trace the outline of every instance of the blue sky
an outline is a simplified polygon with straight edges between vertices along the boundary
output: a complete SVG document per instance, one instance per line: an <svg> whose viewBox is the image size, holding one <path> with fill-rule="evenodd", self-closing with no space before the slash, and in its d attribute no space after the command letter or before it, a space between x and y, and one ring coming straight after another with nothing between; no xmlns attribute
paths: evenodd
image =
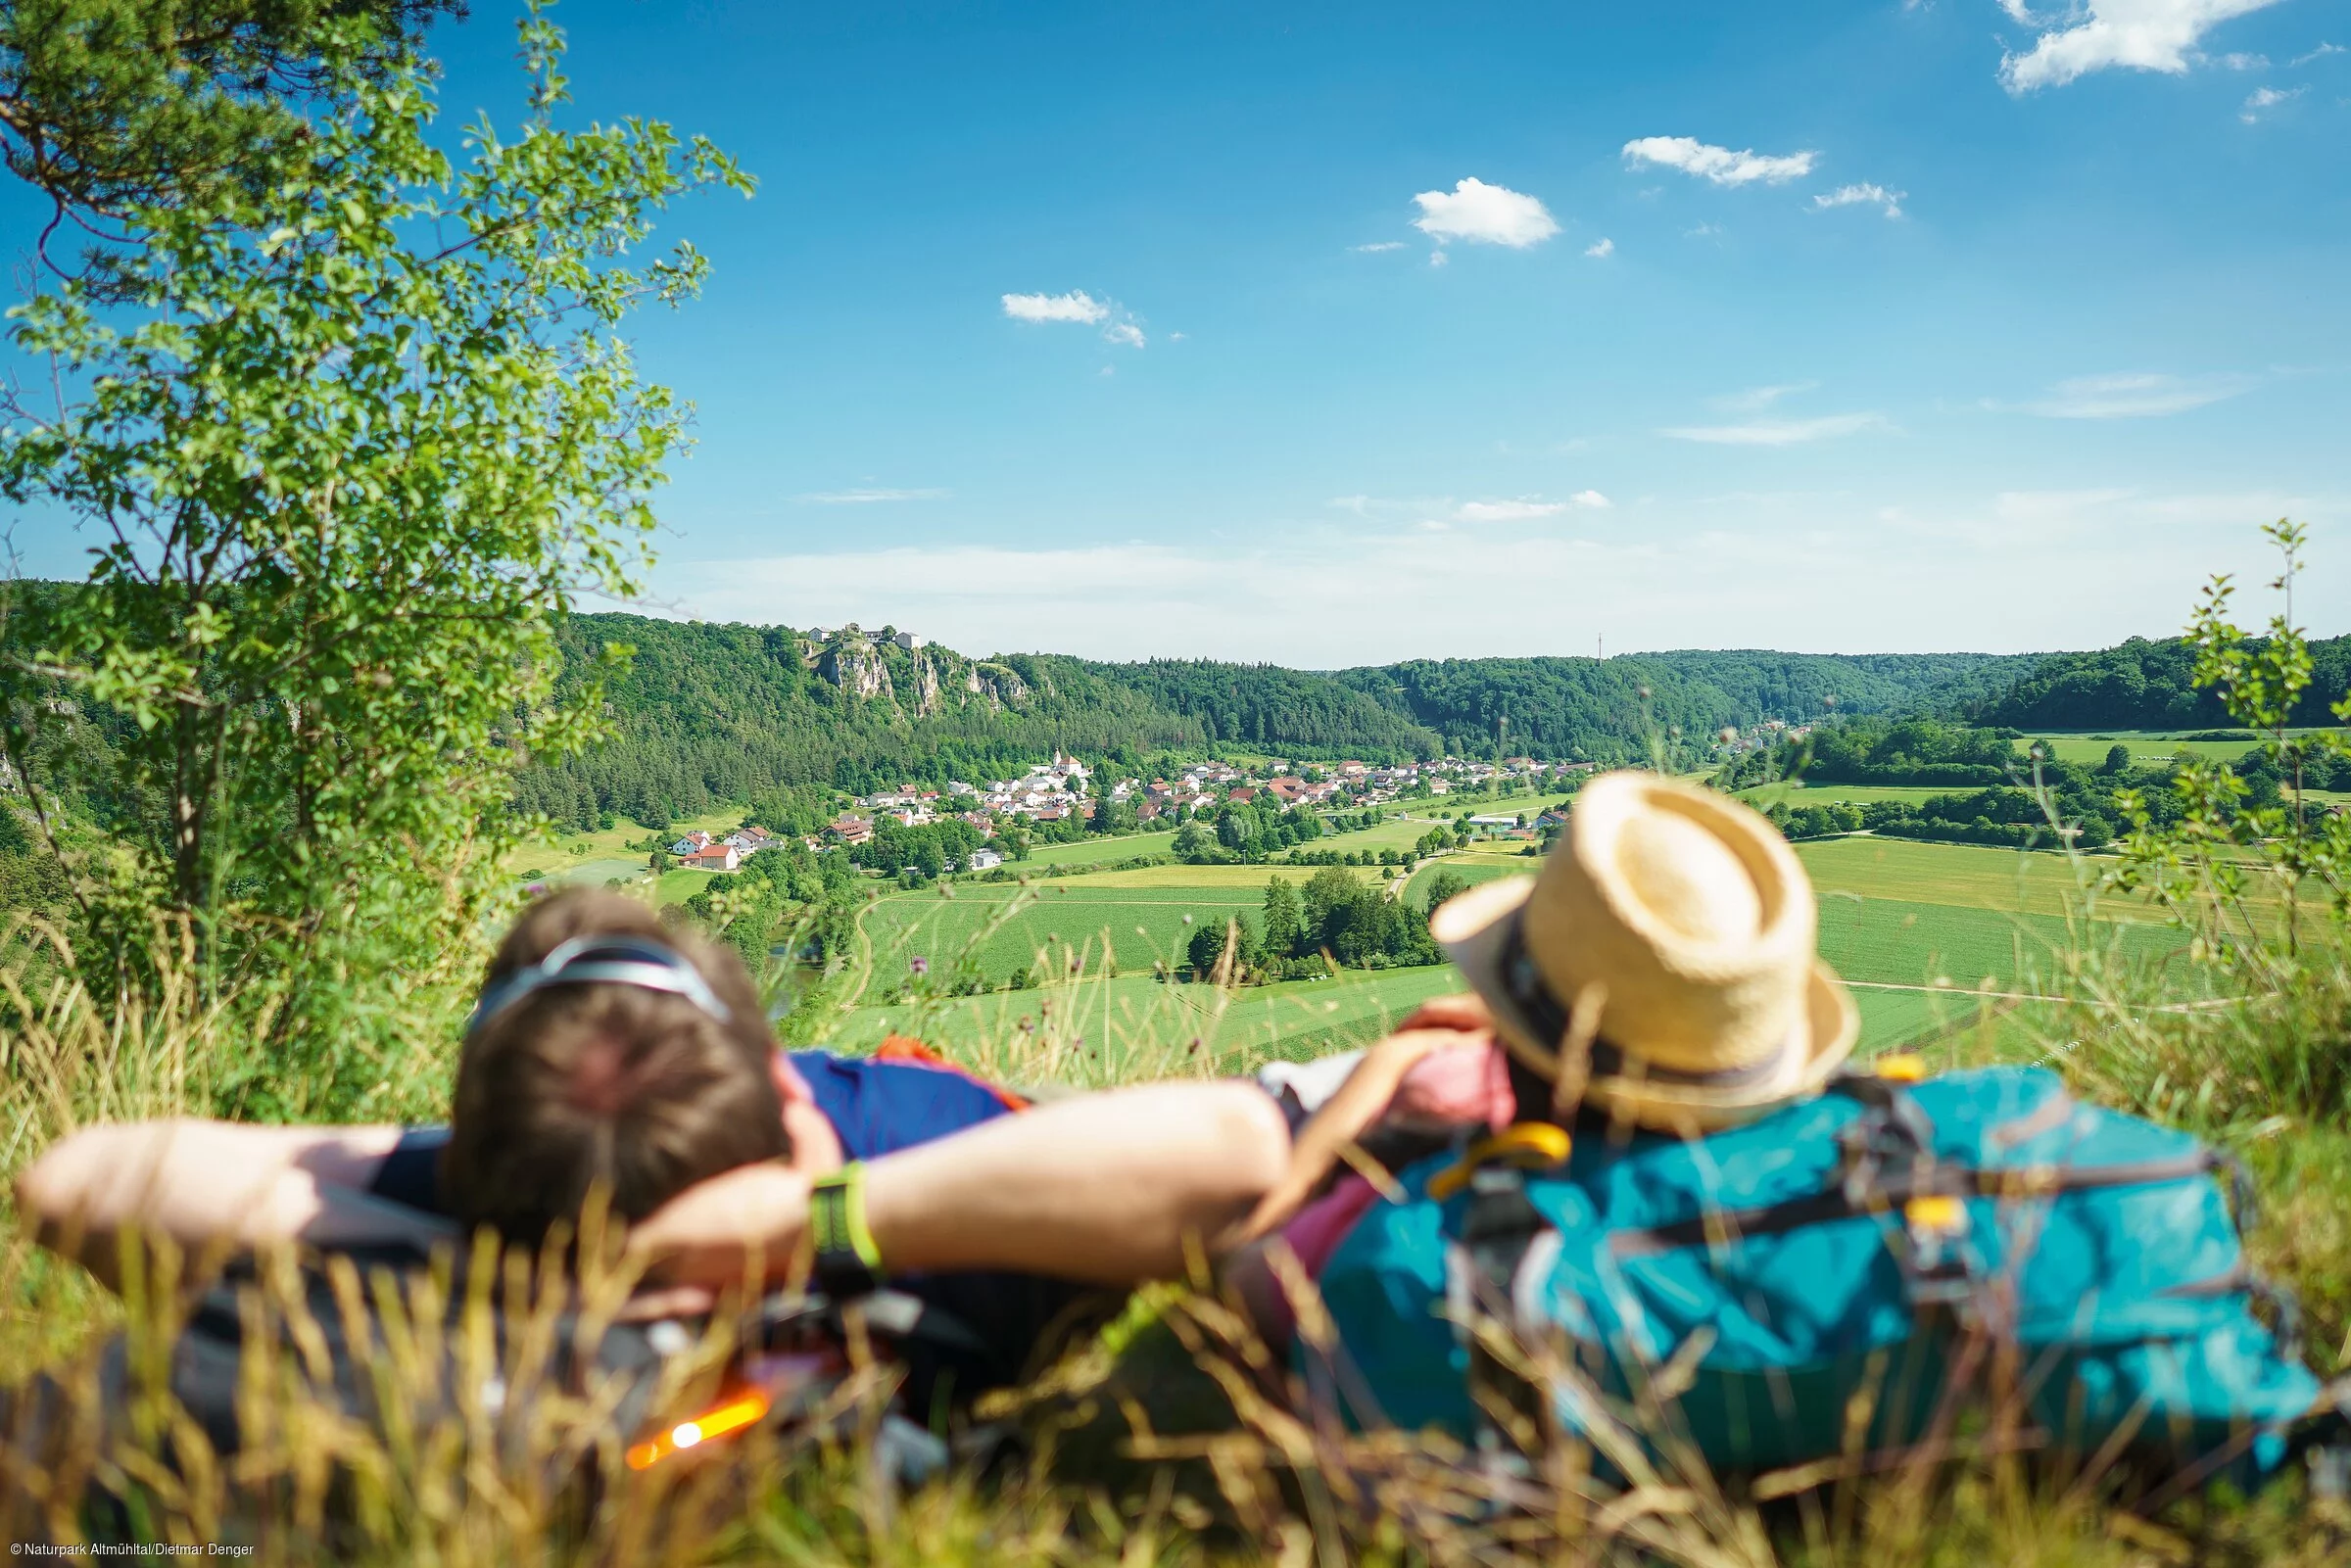
<svg viewBox="0 0 2351 1568"><path fill-rule="evenodd" d="M756 199L703 198L671 215L716 265L700 303L640 323L646 365L698 405L698 450L675 470L648 608L791 625L895 622L963 648L1266 658L1321 666L1405 657L1751 645L1840 651L2083 646L2176 629L2208 572L2265 573L2256 527L2284 512L2313 525L2316 556L2298 605L2317 631L2351 631L2351 5L2339 0L1894 0L1842 4L778 4L768 0L577 0L561 7L580 118L648 114L716 137L761 178ZM439 30L449 121L517 115L510 13L479 0L469 21ZM76 542L46 524L17 541L33 569L71 570Z"/></svg>

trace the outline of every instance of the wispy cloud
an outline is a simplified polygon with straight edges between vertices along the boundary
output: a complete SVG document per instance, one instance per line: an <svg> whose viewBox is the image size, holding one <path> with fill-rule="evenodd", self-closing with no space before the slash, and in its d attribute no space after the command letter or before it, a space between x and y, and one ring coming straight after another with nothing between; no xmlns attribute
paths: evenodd
<svg viewBox="0 0 2351 1568"><path fill-rule="evenodd" d="M2135 372L2077 377L2059 382L2040 398L2013 405L2016 410L2050 418L2094 419L2156 417L2186 411L2237 396L2258 385L2258 378L2235 373L2186 377L2162 373ZM1994 403L1994 408L2009 406Z"/></svg>
<svg viewBox="0 0 2351 1568"><path fill-rule="evenodd" d="M1628 141L1621 151L1629 164L1670 166L1717 184L1735 186L1753 182L1780 183L1810 173L1818 155L1810 150L1775 156L1706 144L1686 136L1652 136Z"/></svg>
<svg viewBox="0 0 2351 1568"><path fill-rule="evenodd" d="M2063 24L2041 33L2029 51L2003 54L1998 77L2012 94L2064 85L2100 70L2122 68L2180 73L2189 69L2191 55L2205 34L2223 22L2272 6L2278 0L2083 0L2059 17L2036 16L2017 0L2001 0L2002 10L2019 24L2037 26Z"/></svg>
<svg viewBox="0 0 2351 1568"><path fill-rule="evenodd" d="M1558 234L1559 225L1539 199L1468 176L1457 182L1453 192L1427 191L1413 197L1422 213L1413 225L1441 243L1454 239L1524 249Z"/></svg>
<svg viewBox="0 0 2351 1568"><path fill-rule="evenodd" d="M873 488L807 494L794 498L800 502L810 504L863 504L926 500L943 499L950 495L949 490L935 488L904 489Z"/></svg>
<svg viewBox="0 0 2351 1568"><path fill-rule="evenodd" d="M1611 238L1604 237L1586 248L1583 253L1587 258L1604 259L1611 256L1615 249Z"/></svg>
<svg viewBox="0 0 2351 1568"><path fill-rule="evenodd" d="M1584 490L1562 500L1549 500L1538 498L1523 498L1463 502L1454 510L1453 520L1464 523L1491 523L1528 521L1560 515L1574 509L1607 509L1613 504L1608 498L1596 490Z"/></svg>
<svg viewBox="0 0 2351 1568"><path fill-rule="evenodd" d="M1135 317L1112 302L1096 299L1082 290L1058 295L1007 293L1001 296L1003 313L1010 318L1032 323L1067 323L1105 326L1102 337L1110 343L1141 350L1147 340Z"/></svg>
<svg viewBox="0 0 2351 1568"><path fill-rule="evenodd" d="M2281 89L2266 86L2259 88L2249 95L2240 109L2239 119L2248 124L2257 123L2264 112L2302 96L2308 89L2303 84L2291 88Z"/></svg>
<svg viewBox="0 0 2351 1568"><path fill-rule="evenodd" d="M1732 412L1754 412L1769 406L1789 396L1816 390L1820 383L1812 379L1799 382L1764 385L1708 400L1711 405Z"/></svg>
<svg viewBox="0 0 2351 1568"><path fill-rule="evenodd" d="M2288 63L2290 67L2299 67L2328 56L2343 54L2348 52L2344 46L2323 41L2315 48L2301 56L2295 58Z"/></svg>
<svg viewBox="0 0 2351 1568"><path fill-rule="evenodd" d="M1074 291L1059 295L1007 293L1001 296L1003 312L1007 317L1034 323L1061 322L1095 324L1106 320L1112 312L1110 307L1082 291Z"/></svg>
<svg viewBox="0 0 2351 1568"><path fill-rule="evenodd" d="M840 537L837 548L764 557L732 551L664 562L654 585L676 613L798 625L910 625L968 654L1032 647L1112 659L1165 655L1271 660L1318 669L1405 658L1588 652L1602 631L1610 649L1769 645L1826 651L2022 650L2107 645L2131 634L2161 635L2211 571L2269 577L2249 517L2350 515L2351 492L1999 494L1996 480L1970 494L1893 500L1887 494L1761 496L1731 509L1661 504L1643 509L1640 529L1541 525L1452 531L1366 527L1344 514L1318 525L1275 515L1216 541L1032 546L947 540L880 547ZM2327 558L2315 562L2308 595L2328 634L2344 628L2351 577ZM1365 614L1365 605L1393 603L1398 584L1411 584L1411 614ZM1924 582L1935 592L1889 594L1886 584Z"/></svg>
<svg viewBox="0 0 2351 1568"><path fill-rule="evenodd" d="M1887 218L1898 218L1903 215L1900 204L1906 197L1906 192L1892 190L1875 183L1855 183L1841 186L1829 193L1815 195L1811 204L1815 211L1861 205L1876 205L1882 208Z"/></svg>
<svg viewBox="0 0 2351 1568"><path fill-rule="evenodd" d="M1394 251L1406 248L1405 241L1384 241L1356 245L1348 248L1352 253L1363 254L1374 254Z"/></svg>
<svg viewBox="0 0 2351 1568"><path fill-rule="evenodd" d="M1659 433L1673 439L1718 445L1782 447L1844 437L1869 430L1890 428L1883 415L1875 412L1854 412L1799 419L1748 421L1731 425L1666 428Z"/></svg>
<svg viewBox="0 0 2351 1568"><path fill-rule="evenodd" d="M2272 64L2267 56L2256 53L2231 52L2218 56L2215 63L2226 69L2239 71L2266 69Z"/></svg>

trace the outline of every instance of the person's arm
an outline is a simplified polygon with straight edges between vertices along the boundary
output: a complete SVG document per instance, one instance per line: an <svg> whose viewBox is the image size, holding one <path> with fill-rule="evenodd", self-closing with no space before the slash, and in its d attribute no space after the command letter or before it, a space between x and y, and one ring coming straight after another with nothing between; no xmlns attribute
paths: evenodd
<svg viewBox="0 0 2351 1568"><path fill-rule="evenodd" d="M17 1209L39 1242L77 1259L108 1284L117 1284L122 1233L136 1231L168 1240L186 1256L252 1250L283 1242L345 1246L395 1242L427 1243L456 1233L450 1224L370 1196L365 1187L401 1136L399 1127L286 1127L177 1119L88 1127L60 1140L20 1175L16 1188Z"/></svg>
<svg viewBox="0 0 2351 1568"><path fill-rule="evenodd" d="M867 1223L887 1269L893 1271L1007 1270L1122 1286L1182 1272L1188 1241L1207 1249L1249 1213L1281 1175L1289 1145L1286 1122L1268 1095L1251 1084L1158 1084L1092 1094L1049 1104L869 1163L864 1179ZM698 1184L635 1227L630 1240L660 1282L720 1288L741 1281L752 1252L776 1277L789 1271L804 1240L811 1177L778 1164L736 1170Z"/></svg>

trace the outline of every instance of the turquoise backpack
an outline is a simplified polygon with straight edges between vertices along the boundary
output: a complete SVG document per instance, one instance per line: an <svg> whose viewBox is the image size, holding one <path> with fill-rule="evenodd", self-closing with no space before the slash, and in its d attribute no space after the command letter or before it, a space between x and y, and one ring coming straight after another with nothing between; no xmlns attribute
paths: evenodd
<svg viewBox="0 0 2351 1568"><path fill-rule="evenodd" d="M1952 1432L1969 1391L2006 1400L2042 1453L2152 1462L2183 1486L2223 1475L2247 1488L2282 1464L2297 1425L2327 1402L2297 1354L2290 1304L2249 1275L2240 1244L2244 1182L2231 1200L2214 1177L2225 1162L2185 1134L2071 1100L2050 1071L1991 1068L1909 1084L1859 1075L1755 1122L1700 1139L1578 1129L1566 1159L1532 1171L1502 1162L1430 1160L1403 1173L1404 1202L1375 1206L1332 1257L1319 1283L1337 1343L1300 1352L1309 1380L1357 1426L1439 1427L1489 1449L1509 1446L1504 1411L1516 1407L1552 1435L1593 1437L1601 1420L1655 1457L1667 1434L1718 1473L1752 1473L1858 1452L1878 1455ZM1482 1317L1571 1361L1576 1375L1527 1380L1528 1364L1463 1326ZM1625 1412L1670 1362L1682 1392L1643 1424ZM2275 1328L2254 1313L2257 1298L2274 1305Z"/></svg>

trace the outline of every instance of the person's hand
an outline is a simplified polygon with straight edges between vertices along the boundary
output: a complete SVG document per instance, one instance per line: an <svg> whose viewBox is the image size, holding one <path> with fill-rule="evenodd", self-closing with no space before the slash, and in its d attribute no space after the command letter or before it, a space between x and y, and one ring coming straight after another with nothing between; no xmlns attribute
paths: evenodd
<svg viewBox="0 0 2351 1568"><path fill-rule="evenodd" d="M1398 1024L1398 1033L1433 1029L1450 1029L1467 1032L1492 1031L1495 1022L1491 1010L1482 997L1471 991L1434 997L1424 1002Z"/></svg>
<svg viewBox="0 0 2351 1568"><path fill-rule="evenodd" d="M689 1187L629 1231L628 1251L645 1263L647 1284L653 1289L717 1291L785 1274L792 1265L805 1237L812 1181L806 1172L773 1162L738 1167Z"/></svg>

